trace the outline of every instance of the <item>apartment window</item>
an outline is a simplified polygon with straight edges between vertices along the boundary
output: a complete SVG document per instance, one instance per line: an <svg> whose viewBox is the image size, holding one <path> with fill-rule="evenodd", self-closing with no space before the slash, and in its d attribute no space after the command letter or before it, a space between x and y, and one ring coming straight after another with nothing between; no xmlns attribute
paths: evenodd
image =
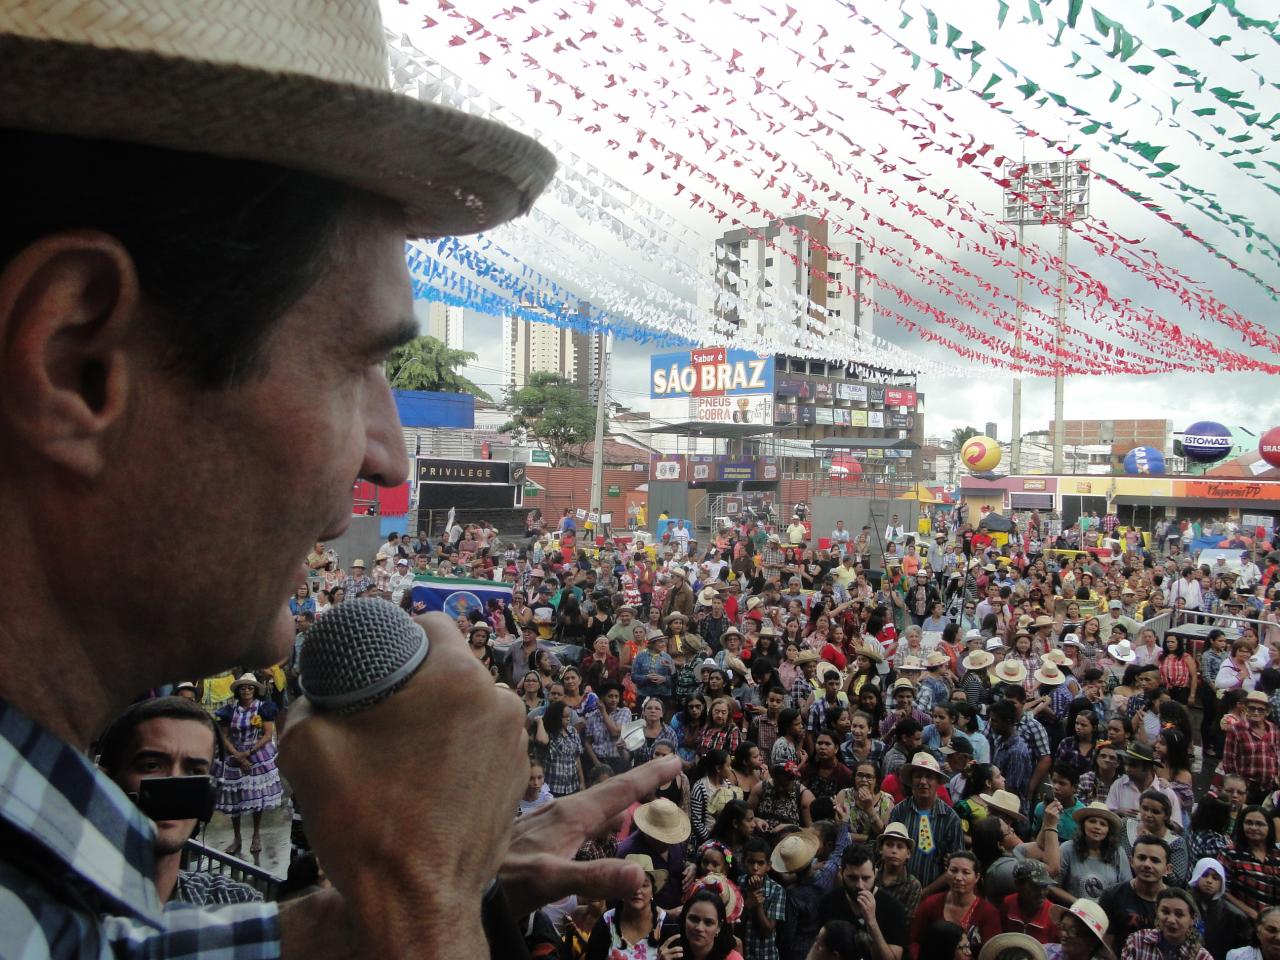
<svg viewBox="0 0 1280 960"><path fill-rule="evenodd" d="M841 272L831 272L829 275L832 280L841 280Z"/></svg>
<svg viewBox="0 0 1280 960"><path fill-rule="evenodd" d="M765 267L772 267L774 264L774 257L767 257L765 261Z"/></svg>

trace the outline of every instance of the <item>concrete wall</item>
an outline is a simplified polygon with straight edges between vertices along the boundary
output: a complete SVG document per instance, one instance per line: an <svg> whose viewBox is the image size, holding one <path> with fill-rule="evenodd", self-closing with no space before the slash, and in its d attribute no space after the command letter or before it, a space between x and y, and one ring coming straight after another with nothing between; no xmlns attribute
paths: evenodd
<svg viewBox="0 0 1280 960"><path fill-rule="evenodd" d="M689 490L685 481L665 480L650 480L649 485L647 518L649 531L656 529L657 518L665 509L671 518L690 519Z"/></svg>
<svg viewBox="0 0 1280 960"><path fill-rule="evenodd" d="M373 560L385 538L380 532L380 517L355 516L345 533L338 539L330 542L328 546L337 552L341 567L350 573L352 562L357 558L366 560L366 570L371 569ZM408 532L401 528L400 533Z"/></svg>

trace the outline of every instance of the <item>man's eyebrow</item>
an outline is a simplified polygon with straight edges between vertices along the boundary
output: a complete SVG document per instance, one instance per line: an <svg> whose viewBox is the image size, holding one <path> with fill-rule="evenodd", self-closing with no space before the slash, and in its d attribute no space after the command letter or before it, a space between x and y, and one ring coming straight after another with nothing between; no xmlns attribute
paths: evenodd
<svg viewBox="0 0 1280 960"><path fill-rule="evenodd" d="M379 357L411 341L419 336L419 328L417 319L406 317L397 321L394 326L380 332L367 342L365 349L368 356Z"/></svg>

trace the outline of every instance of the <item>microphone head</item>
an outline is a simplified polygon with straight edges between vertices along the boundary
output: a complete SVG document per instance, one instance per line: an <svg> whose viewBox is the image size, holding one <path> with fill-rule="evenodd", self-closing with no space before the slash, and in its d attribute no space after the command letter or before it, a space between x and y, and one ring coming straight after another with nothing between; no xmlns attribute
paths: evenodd
<svg viewBox="0 0 1280 960"><path fill-rule="evenodd" d="M357 712L378 703L404 685L425 660L429 647L425 631L402 609L386 600L375 598L359 598L341 603L325 612L304 635L298 657L299 685L310 701L321 709L343 713Z"/></svg>

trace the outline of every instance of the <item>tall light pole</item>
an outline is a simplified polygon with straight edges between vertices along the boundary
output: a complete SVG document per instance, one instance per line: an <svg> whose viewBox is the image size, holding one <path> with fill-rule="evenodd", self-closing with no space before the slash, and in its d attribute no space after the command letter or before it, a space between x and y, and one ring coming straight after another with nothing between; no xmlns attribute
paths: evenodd
<svg viewBox="0 0 1280 960"><path fill-rule="evenodd" d="M1055 354L1053 362L1055 379L1052 471L1056 474L1064 473L1064 443L1065 439L1063 342L1066 324L1066 292L1069 225L1088 216L1090 176L1087 159L1069 159L1027 163L1024 159L1005 189L1003 197L1003 221L1019 225L1015 349L1021 351L1023 331L1023 239L1025 226L1059 224L1059 269L1055 331ZM1015 375L1013 395L1013 437L1011 447L1011 468L1015 471L1020 468L1021 450L1021 378Z"/></svg>
<svg viewBox="0 0 1280 960"><path fill-rule="evenodd" d="M603 485L604 442L607 417L607 371L611 334L605 333L597 383L596 414L590 493L590 511L596 513L598 517L603 515L602 501ZM603 531L604 524L598 521L595 525Z"/></svg>

